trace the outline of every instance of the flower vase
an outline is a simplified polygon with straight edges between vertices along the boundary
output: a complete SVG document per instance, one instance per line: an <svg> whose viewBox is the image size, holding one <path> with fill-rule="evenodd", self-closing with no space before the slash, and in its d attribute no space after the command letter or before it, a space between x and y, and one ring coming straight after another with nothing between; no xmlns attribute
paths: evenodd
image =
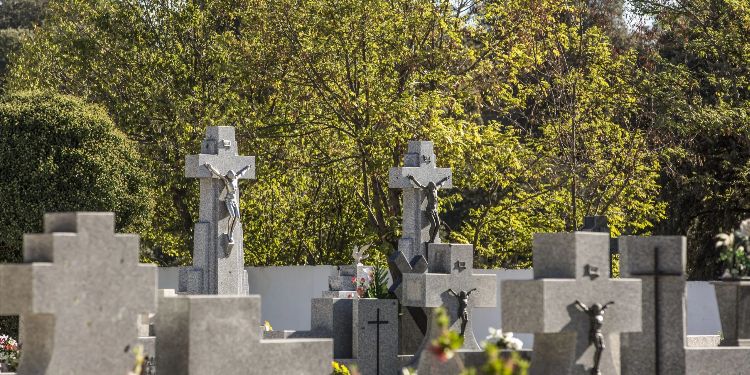
<svg viewBox="0 0 750 375"><path fill-rule="evenodd" d="M712 282L714 288L718 306L722 330L722 339L719 346L750 346L750 280L727 280Z"/></svg>

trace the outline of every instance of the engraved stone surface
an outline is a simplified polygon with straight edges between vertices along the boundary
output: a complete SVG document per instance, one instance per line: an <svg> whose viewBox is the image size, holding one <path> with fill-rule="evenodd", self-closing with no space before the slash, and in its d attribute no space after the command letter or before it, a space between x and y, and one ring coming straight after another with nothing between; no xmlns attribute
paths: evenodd
<svg viewBox="0 0 750 375"><path fill-rule="evenodd" d="M375 374L384 375L395 374L399 369L397 357L398 353L398 301L394 299L375 299L364 298L353 300L353 336L352 349L360 375L371 375Z"/></svg>
<svg viewBox="0 0 750 375"><path fill-rule="evenodd" d="M619 238L621 276L629 278L640 278L642 283L642 332L621 334L622 375L651 374L661 375L685 373L685 359L684 354L686 327L685 286L686 238L679 236L654 236L648 237L624 236Z"/></svg>

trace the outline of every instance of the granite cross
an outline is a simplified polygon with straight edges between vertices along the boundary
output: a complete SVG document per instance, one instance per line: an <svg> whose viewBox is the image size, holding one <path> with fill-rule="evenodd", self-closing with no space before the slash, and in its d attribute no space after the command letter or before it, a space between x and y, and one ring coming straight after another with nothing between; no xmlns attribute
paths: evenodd
<svg viewBox="0 0 750 375"><path fill-rule="evenodd" d="M21 335L23 346L19 374L79 374L83 375L124 374L133 368L133 355L131 349L138 339L138 314L156 311L156 266L139 264L139 237L133 234L114 234L114 213L82 213L48 213L44 217L44 234L25 234L23 244L24 264L0 264L0 315L21 315L23 323Z"/></svg>
<svg viewBox="0 0 750 375"><path fill-rule="evenodd" d="M402 304L408 306L430 308L430 320L434 317L433 310L437 307L445 307L450 318L450 329L455 331L464 333L464 343L462 349L479 350L480 348L474 336L470 319L471 309L475 307L494 307L496 303L496 276L492 274L473 274L473 246L466 244L429 244L427 249L429 261L427 273L410 273L404 275L403 285ZM450 290L458 294L462 291L471 292L466 306L462 308L462 303ZM428 332L423 343L423 349L433 337L433 332ZM465 267L455 267L456 263L464 263ZM434 329L434 324L427 324L430 331Z"/></svg>
<svg viewBox="0 0 750 375"><path fill-rule="evenodd" d="M231 193L222 179L214 177L206 163L223 176L231 170L235 172L248 168L245 173L237 178L248 179L255 179L255 160L253 156L238 156L238 150L235 138L235 128L229 126L207 127L206 136L202 143L200 154L186 156L185 173L186 177L200 178L200 198L199 217L194 230L193 266L180 269L180 278L179 291L192 294L218 294L227 295L248 294L247 276L244 267L244 256L242 242L242 224L234 226L233 237L236 243L231 246L228 242L228 237L225 232L231 218L226 200L231 199L239 206L239 191Z"/></svg>
<svg viewBox="0 0 750 375"><path fill-rule="evenodd" d="M648 237L630 236L623 236L619 238L620 247L620 271L622 277L639 278L642 283L642 333L625 333L621 334L622 375L650 374L659 375L676 375L685 373L685 290L686 238L681 236L652 236Z"/></svg>
<svg viewBox="0 0 750 375"><path fill-rule="evenodd" d="M159 373L187 375L219 374L226 375L279 374L330 374L333 355L331 339L263 339L261 324L261 297L256 295L240 296L205 296L183 295L159 297L159 310L156 316L156 366Z"/></svg>
<svg viewBox="0 0 750 375"><path fill-rule="evenodd" d="M451 172L450 168L437 168L432 141L408 141L407 152L404 156L404 166L391 168L389 174L389 188L402 189L402 236L399 240L397 250L393 252L388 261L392 282L390 290L401 300L402 275L409 273L422 273L427 270L426 243L430 242L430 220L427 211L428 202L423 190L419 188L409 176L423 184L443 182L442 188L452 188ZM406 307L406 311L400 316L400 349L402 354L413 354L421 344L424 334L428 329L426 312L423 308ZM438 231L434 242L440 242L438 227Z"/></svg>
<svg viewBox="0 0 750 375"><path fill-rule="evenodd" d="M569 233L535 234L533 242L533 264L534 280L504 280L501 285L503 300L501 308L502 329L506 331L534 333L534 349L530 371L531 375L556 373L566 375L589 374L593 367L596 348L592 345L589 317L576 307L577 300L588 306L614 301L616 303L607 309L602 328L605 347L600 367L603 374L620 374L619 361L619 332L639 332L641 328L641 281L636 279L610 279L608 263L609 259L609 234L584 232ZM584 272L598 267L598 278Z"/></svg>

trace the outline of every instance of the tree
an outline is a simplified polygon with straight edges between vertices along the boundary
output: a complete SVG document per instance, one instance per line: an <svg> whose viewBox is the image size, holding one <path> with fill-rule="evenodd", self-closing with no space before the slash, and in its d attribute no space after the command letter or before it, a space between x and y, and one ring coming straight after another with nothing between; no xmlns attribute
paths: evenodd
<svg viewBox="0 0 750 375"><path fill-rule="evenodd" d="M148 238L153 202L150 190L150 164L141 160L132 143L118 130L100 107L90 105L72 97L34 92L8 94L0 100L0 130L4 136L0 138L0 157L4 162L1 169L3 182L0 186L0 261L20 261L23 233L41 233L43 215L47 212L76 211L112 211L116 213L118 231L142 234Z"/></svg>
<svg viewBox="0 0 750 375"><path fill-rule="evenodd" d="M750 76L750 6L746 1L723 0L718 1L696 0L673 2L640 0L633 2L639 11L655 19L648 61L655 71L647 92L649 105L643 113L644 122L657 136L652 138L653 148L660 150L663 166L660 181L664 187L659 198L669 203L667 218L657 227L657 233L686 235L688 239L688 270L691 278L712 279L720 276L719 254L714 247L714 235L737 227L741 220L750 216L750 201L747 196L750 167Z"/></svg>
<svg viewBox="0 0 750 375"><path fill-rule="evenodd" d="M24 45L15 62L10 85L15 89L30 85L80 95L107 108L119 128L126 132L158 170L158 219L154 230L160 235L153 249L161 264L189 262L189 237L197 208L197 184L182 177L184 156L197 151L205 126L235 124L242 153L258 155L258 181L245 189L242 199L247 263L258 265L346 263L352 245L375 242L382 253L389 254L397 243L401 207L398 192L387 188L388 168L398 164L409 139L432 139L441 165L453 167L455 189L442 194L447 238L474 243L481 255L478 265L515 267L529 264L531 232L572 229L586 210L572 211L568 202L583 202L603 188L605 204L590 210L616 214L616 228L644 232L661 211L652 198L654 165L648 152L626 154L626 147L640 147L643 134L629 131L628 113L620 117L611 113L624 107L631 112L634 56L610 52L606 37L593 26L584 39L575 39L581 18L564 0L543 0L529 8L527 1L491 2L428 2L369 0L246 1L175 2L163 0L145 2L102 0L94 7L84 0L57 0L50 3L48 20ZM569 169L570 139L579 139L583 147L574 155L581 165ZM574 176L598 180L572 194L568 193ZM571 95L571 82L580 82L581 91ZM576 137L570 136L573 123L582 130ZM563 64L581 57L587 58L578 65ZM631 80L617 80L623 72Z"/></svg>
<svg viewBox="0 0 750 375"><path fill-rule="evenodd" d="M0 3L0 92L2 92L10 58L20 47L21 39L37 24L41 22L46 4L47 0L5 0Z"/></svg>

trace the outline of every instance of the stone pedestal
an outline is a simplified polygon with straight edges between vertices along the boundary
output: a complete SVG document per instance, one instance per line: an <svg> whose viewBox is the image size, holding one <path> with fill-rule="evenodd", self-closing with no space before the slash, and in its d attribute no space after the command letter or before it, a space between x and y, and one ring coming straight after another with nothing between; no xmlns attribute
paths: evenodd
<svg viewBox="0 0 750 375"><path fill-rule="evenodd" d="M740 281L722 281L712 282L714 287L718 305L722 329L723 338L721 346L750 346L750 280L744 280Z"/></svg>

